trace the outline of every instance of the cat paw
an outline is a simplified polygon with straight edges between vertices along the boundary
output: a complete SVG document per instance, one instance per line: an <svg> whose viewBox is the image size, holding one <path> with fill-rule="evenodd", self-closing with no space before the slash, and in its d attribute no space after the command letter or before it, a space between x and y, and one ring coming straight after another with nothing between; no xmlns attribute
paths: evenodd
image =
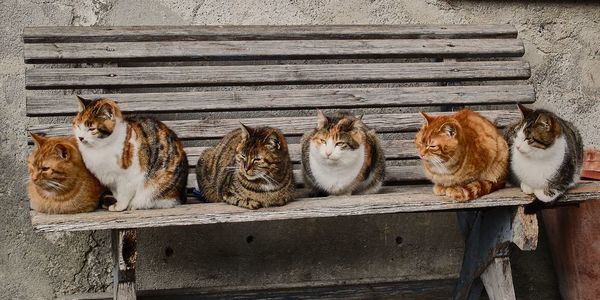
<svg viewBox="0 0 600 300"><path fill-rule="evenodd" d="M447 187L445 193L446 191L446 196L450 197L459 202L465 202L474 199L474 197L471 197L469 190L463 187Z"/></svg>
<svg viewBox="0 0 600 300"><path fill-rule="evenodd" d="M522 182L520 186L522 191L522 192L529 195L534 194L534 190L530 187L527 185L523 183Z"/></svg>
<svg viewBox="0 0 600 300"><path fill-rule="evenodd" d="M119 205L119 202L116 203L111 205L108 208L109 211L118 212L126 210L127 209L126 205L124 208L123 205Z"/></svg>
<svg viewBox="0 0 600 300"><path fill-rule="evenodd" d="M552 190L548 191L542 190L534 190L534 195L535 193L536 198L543 202L551 202L553 201L560 196L560 193L557 192Z"/></svg>
<svg viewBox="0 0 600 300"><path fill-rule="evenodd" d="M261 203L257 201L244 199L245 200L240 200L237 204L237 206L250 209L257 209L262 207Z"/></svg>
<svg viewBox="0 0 600 300"><path fill-rule="evenodd" d="M446 188L444 186L435 184L433 187L433 192L435 195L442 196L446 195Z"/></svg>

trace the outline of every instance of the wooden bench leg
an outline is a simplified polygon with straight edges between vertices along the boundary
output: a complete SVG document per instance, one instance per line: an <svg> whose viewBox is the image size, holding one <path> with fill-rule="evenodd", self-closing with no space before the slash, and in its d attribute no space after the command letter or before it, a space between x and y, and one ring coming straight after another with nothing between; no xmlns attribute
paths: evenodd
<svg viewBox="0 0 600 300"><path fill-rule="evenodd" d="M481 279L486 290L488 296L490 300L507 300L516 299L515 293L513 285L510 261L508 257L496 257L481 275Z"/></svg>
<svg viewBox="0 0 600 300"><path fill-rule="evenodd" d="M513 285L509 258L508 257L511 243L515 243L522 251L535 250L537 246L538 234L538 223L535 215L525 215L523 207L501 207L475 211L457 212L458 219L461 230L466 241L461 273L454 292L454 299L465 299L474 300L479 299L484 286L490 299L516 299Z"/></svg>
<svg viewBox="0 0 600 300"><path fill-rule="evenodd" d="M136 299L135 282L135 267L137 255L136 242L137 244L137 232L135 229L119 230L112 230L112 245L113 267L113 299Z"/></svg>
<svg viewBox="0 0 600 300"><path fill-rule="evenodd" d="M476 211L459 212L458 215L460 226L466 241L462 267L459 279L455 288L454 295L454 299L469 300L479 299L483 286L480 277L496 257L507 257L510 249L510 245L513 239L512 222L516 209L509 207L500 207Z"/></svg>

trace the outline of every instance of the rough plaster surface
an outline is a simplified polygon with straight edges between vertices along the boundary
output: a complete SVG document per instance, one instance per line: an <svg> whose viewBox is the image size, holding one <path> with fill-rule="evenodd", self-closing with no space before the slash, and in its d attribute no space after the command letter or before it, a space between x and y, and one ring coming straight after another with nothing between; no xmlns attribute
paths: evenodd
<svg viewBox="0 0 600 300"><path fill-rule="evenodd" d="M448 1L422 0L252 1L207 0L203 1L169 0L157 1L109 0L1 0L0 5L0 107L0 162L2 167L0 197L3 209L0 213L0 295L5 299L44 299L68 293L104 291L110 289L109 237L107 232L42 235L33 233L29 222L27 198L25 192L27 150L25 128L38 121L25 117L24 68L20 35L24 26L60 25L227 24L360 24L447 23L509 23L515 25L526 46L525 59L531 63L533 71L531 80L539 96L536 105L556 111L580 128L586 145L600 146L600 129L598 124L600 87L600 10L597 4L551 3L543 1ZM143 288L164 288L184 286L260 285L319 280L386 278L438 278L456 275L461 259L462 243L452 214L415 214L411 215L298 221L256 225L208 226L204 228L145 230L140 235L139 285ZM516 254L515 279L519 298L550 299L557 297L546 248L542 242L537 252ZM404 237L401 247L394 242L397 236ZM249 235L255 237L251 243L246 242Z"/></svg>

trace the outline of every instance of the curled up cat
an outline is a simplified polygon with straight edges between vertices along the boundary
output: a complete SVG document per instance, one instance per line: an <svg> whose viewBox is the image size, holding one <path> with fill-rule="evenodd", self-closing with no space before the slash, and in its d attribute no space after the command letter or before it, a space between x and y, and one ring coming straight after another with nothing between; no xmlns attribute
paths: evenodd
<svg viewBox="0 0 600 300"><path fill-rule="evenodd" d="M313 194L321 196L332 195L344 195L376 193L381 187L385 176L385 157L379 139L374 130L370 130L362 121L360 117L356 117L348 113L341 112L328 116L318 109L317 114L317 125L315 129L305 134L302 139L302 163L305 185L313 190Z"/></svg>
<svg viewBox="0 0 600 300"><path fill-rule="evenodd" d="M205 199L209 202L224 202L241 207L251 209L257 209L262 207L281 206L292 200L295 186L292 170L292 164L289 156L287 141L280 130L270 127L261 127L253 128L241 124L240 128L229 133L215 146L205 150L199 158L196 169L198 188Z"/></svg>
<svg viewBox="0 0 600 300"><path fill-rule="evenodd" d="M522 117L519 122L507 128L505 135L510 146L511 154L510 168L512 181L526 194L532 194L542 202L552 202L577 183L583 165L583 146L581 137L577 129L569 122L562 119L553 113L542 109L533 110L519 104L518 107L521 112Z"/></svg>
<svg viewBox="0 0 600 300"><path fill-rule="evenodd" d="M416 136L415 141L425 174L434 184L433 191L435 195L443 195L453 198L458 201L466 201L477 198L504 187L508 169L508 146L494 124L479 114L468 109L464 109L451 115L433 116L421 112L425 123Z"/></svg>
<svg viewBox="0 0 600 300"><path fill-rule="evenodd" d="M28 159L29 181L27 187L31 208L40 212L58 214L78 213L94 211L98 206L99 200L104 189L96 178L86 168L77 146L77 142L74 137L45 137L32 133L31 135L36 147Z"/></svg>
<svg viewBox="0 0 600 300"><path fill-rule="evenodd" d="M87 100L79 97L79 112L73 120L73 130L83 158L87 167L112 193L117 202L107 207L111 211L122 211L128 209L168 208L185 202L187 177L189 172L187 158L182 145L176 134L160 121L143 117L123 117L120 108L113 100L105 99Z"/></svg>

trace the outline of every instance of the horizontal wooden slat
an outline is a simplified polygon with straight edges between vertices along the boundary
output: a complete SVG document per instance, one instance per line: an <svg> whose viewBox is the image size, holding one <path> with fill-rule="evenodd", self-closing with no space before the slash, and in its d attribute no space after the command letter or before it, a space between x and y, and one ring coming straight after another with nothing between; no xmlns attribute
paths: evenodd
<svg viewBox="0 0 600 300"><path fill-rule="evenodd" d="M529 85L494 85L492 86L445 86L382 88L339 88L276 90L196 92L105 94L82 95L87 99L102 98L115 99L124 112L172 112L195 111L223 111L297 109L332 108L398 107L437 105L466 105L489 104L532 103L536 100L533 87ZM77 111L78 105L75 95L28 95L26 108L28 116L74 115Z"/></svg>
<svg viewBox="0 0 600 300"><path fill-rule="evenodd" d="M83 43L52 43L24 44L24 53L25 61L31 63L120 61L174 61L197 60L282 59L348 58L402 58L425 57L497 57L522 56L524 52L523 41L515 39L424 39L422 40L300 40L278 41L199 41L133 42Z"/></svg>
<svg viewBox="0 0 600 300"><path fill-rule="evenodd" d="M513 25L503 24L488 24L484 25L336 25L254 26L250 25L238 26L161 26L95 27L25 27L23 33L24 43L80 42L152 41L167 41L182 40L186 41L209 40L236 40L321 39L404 39L427 38L513 38L517 36L517 30Z"/></svg>
<svg viewBox="0 0 600 300"><path fill-rule="evenodd" d="M140 210L120 212L101 211L70 215L50 215L31 212L32 223L35 230L41 232L73 231L134 228L192 225L223 223L252 222L297 219L365 215L410 212L438 211L524 205L532 201L531 197L522 193L518 188L506 188L469 202L457 202L445 197L434 196L431 191L431 186L395 186L386 188L380 194L368 195L299 199L284 206L254 210L249 210L222 203L198 204L190 204L168 209ZM600 182L587 182L580 184L559 200L560 203L576 202L600 198Z"/></svg>
<svg viewBox="0 0 600 300"><path fill-rule="evenodd" d="M415 166L386 166L386 176L384 182L389 185L390 184L402 182L402 183L419 182L428 181L424 174L421 165ZM298 169L293 170L294 180L297 185L303 185L304 182L303 177L302 170ZM191 172L188 176L187 187L191 189L197 187L196 176L195 172Z"/></svg>
<svg viewBox="0 0 600 300"><path fill-rule="evenodd" d="M418 158L418 154L413 140L382 140L382 146L386 159L390 160L407 159ZM186 147L185 150L187 154L189 163L191 165L196 165L199 156L207 147ZM301 144L290 144L288 145L290 157L293 163L297 163L301 161Z"/></svg>
<svg viewBox="0 0 600 300"><path fill-rule="evenodd" d="M268 126L279 128L285 135L297 136L302 134L315 128L316 124L316 117L313 116L309 117L288 117L233 119L191 120L183 120L163 121L182 139L207 139L220 138L229 132L234 129L239 128L241 122L251 127ZM397 113L395 114L368 114L363 116L363 122L380 133L409 132L418 130L422 124L422 118L420 114L416 113ZM510 124L516 121L521 117L519 111L497 110L493 111L481 111L480 113L498 126L502 127ZM60 135L71 135L71 126L68 124L44 124L42 125L35 125L28 128L29 131L35 133L43 133L51 136ZM435 115L448 113L431 113Z"/></svg>
<svg viewBox="0 0 600 300"><path fill-rule="evenodd" d="M26 70L26 89L95 88L158 86L240 85L259 84L298 84L321 83L359 83L380 82L445 81L527 79L530 75L529 63L520 61L471 61L465 62L403 63L334 64L270 65L208 66L149 67L97 68L78 68L74 69L64 68L48 69L36 68Z"/></svg>

